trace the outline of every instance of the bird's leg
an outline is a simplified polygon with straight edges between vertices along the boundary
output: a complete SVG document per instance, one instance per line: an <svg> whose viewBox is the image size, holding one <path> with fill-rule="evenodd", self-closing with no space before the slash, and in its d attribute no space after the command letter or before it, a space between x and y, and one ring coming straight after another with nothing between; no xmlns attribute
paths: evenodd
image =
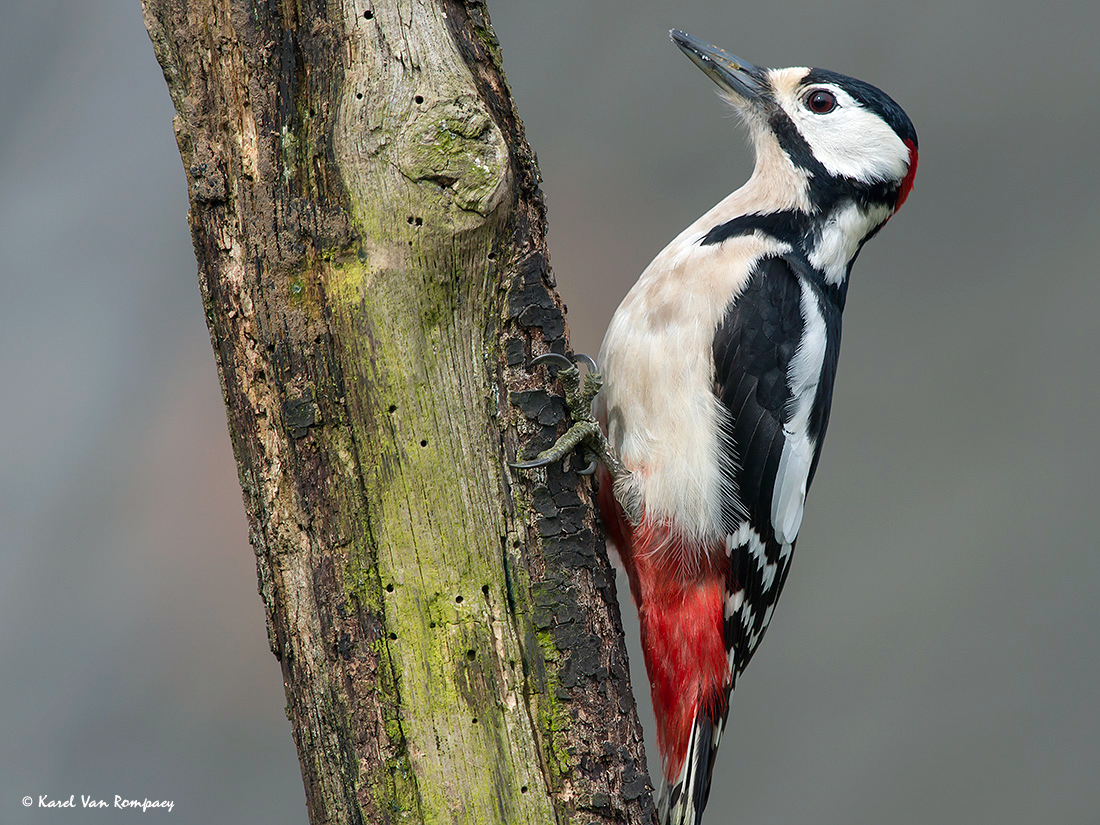
<svg viewBox="0 0 1100 825"><path fill-rule="evenodd" d="M531 469L546 466L562 459L579 446L583 447L587 466L578 474L589 475L595 472L599 462L603 462L614 479L625 473L620 461L608 443L591 410L592 401L602 388L602 378L594 361L588 355L576 355L572 360L558 353L548 353L532 360L529 369L548 362L558 364L559 370L558 375L564 387L566 405L573 423L567 431L549 448L528 461L510 462L510 466L517 469ZM588 368L582 380L577 362L583 362Z"/></svg>

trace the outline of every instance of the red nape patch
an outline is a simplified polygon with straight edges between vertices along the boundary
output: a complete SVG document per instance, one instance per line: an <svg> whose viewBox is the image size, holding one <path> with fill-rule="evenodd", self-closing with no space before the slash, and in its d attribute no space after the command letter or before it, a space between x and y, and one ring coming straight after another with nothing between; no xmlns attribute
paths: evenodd
<svg viewBox="0 0 1100 825"><path fill-rule="evenodd" d="M691 545L671 535L668 526L644 520L631 534L630 565L641 622L642 645L657 723L658 742L666 778L671 781L679 774L685 757L692 726L697 712L705 711L716 717L725 711L728 662L724 636L724 614L727 562L723 548Z"/></svg>
<svg viewBox="0 0 1100 825"><path fill-rule="evenodd" d="M901 184L899 193L895 207L895 212L899 210L908 197L914 187L914 180L918 165L918 150L913 140L906 140L905 143L909 150L909 164L907 173Z"/></svg>

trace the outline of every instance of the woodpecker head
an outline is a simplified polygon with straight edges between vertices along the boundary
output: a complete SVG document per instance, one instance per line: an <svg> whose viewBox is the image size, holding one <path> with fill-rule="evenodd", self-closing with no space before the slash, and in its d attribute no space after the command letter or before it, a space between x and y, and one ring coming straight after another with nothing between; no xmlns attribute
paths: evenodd
<svg viewBox="0 0 1100 825"><path fill-rule="evenodd" d="M812 68L766 69L747 63L719 48L674 29L669 34L681 50L714 81L749 126L757 154L757 171L773 175L779 185L789 185L803 191L789 193L790 202L804 212L826 215L847 204L882 216L879 226L903 204L912 188L918 160L917 137L909 117L889 96L870 84L838 73Z"/></svg>

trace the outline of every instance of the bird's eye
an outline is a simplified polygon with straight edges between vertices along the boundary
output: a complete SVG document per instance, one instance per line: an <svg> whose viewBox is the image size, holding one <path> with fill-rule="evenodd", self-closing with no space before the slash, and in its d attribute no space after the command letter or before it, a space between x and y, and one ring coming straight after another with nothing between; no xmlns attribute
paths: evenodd
<svg viewBox="0 0 1100 825"><path fill-rule="evenodd" d="M810 93L806 99L806 104L809 109L815 113L820 114L825 114L833 111L836 107L837 103L835 95L828 91L819 89Z"/></svg>

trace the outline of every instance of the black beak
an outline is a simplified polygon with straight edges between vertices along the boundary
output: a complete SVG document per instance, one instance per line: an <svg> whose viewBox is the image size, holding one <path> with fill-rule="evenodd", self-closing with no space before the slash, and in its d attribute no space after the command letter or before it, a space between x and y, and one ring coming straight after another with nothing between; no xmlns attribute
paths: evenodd
<svg viewBox="0 0 1100 825"><path fill-rule="evenodd" d="M724 50L689 35L679 30L672 29L669 36L685 54L724 91L735 95L749 102L758 102L766 96L769 86L764 69L757 67L734 56Z"/></svg>

